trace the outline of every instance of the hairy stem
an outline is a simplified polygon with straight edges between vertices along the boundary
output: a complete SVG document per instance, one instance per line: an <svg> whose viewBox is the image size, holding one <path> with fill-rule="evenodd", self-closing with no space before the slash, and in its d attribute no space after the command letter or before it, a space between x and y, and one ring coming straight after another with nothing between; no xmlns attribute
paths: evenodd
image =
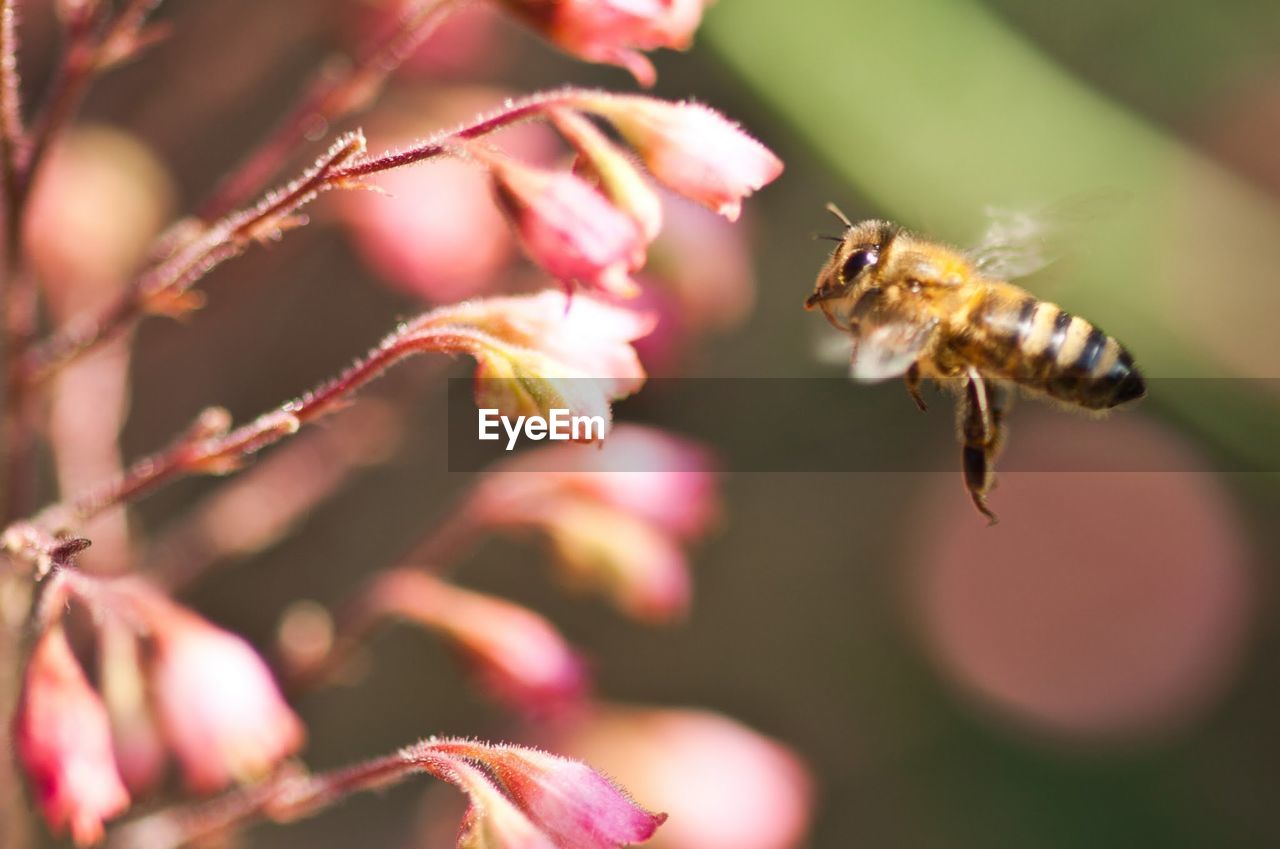
<svg viewBox="0 0 1280 849"><path fill-rule="evenodd" d="M223 262L243 253L253 242L277 238L301 221L293 214L323 192L333 189L364 187L363 178L386 171L455 153L457 146L537 116L582 94L579 90L567 89L514 100L493 114L405 148L371 157L363 157L363 136L355 133L342 137L310 172L287 186L269 193L254 207L229 215L213 225L195 225L199 235L183 239L170 234L168 239L179 243L135 278L120 297L99 315L77 317L54 330L48 337L25 352L20 372L23 383L39 383L65 364L131 328L145 315L181 315L200 304L189 292L206 274Z"/></svg>
<svg viewBox="0 0 1280 849"><path fill-rule="evenodd" d="M406 748L397 753L333 771L311 775L288 770L255 786L230 792L212 801L162 810L126 824L116 831L109 842L110 849L170 849L216 837L234 831L259 818L281 821L290 821L311 815L355 792L382 789L415 774L428 773L447 780L448 765L445 759L430 752L428 743Z"/></svg>
<svg viewBox="0 0 1280 849"><path fill-rule="evenodd" d="M7 205L6 214L9 222L16 218L21 166L27 141L22 118L17 36L15 0L4 0L0 5L0 170L0 177ZM6 228L13 231L14 225L7 222Z"/></svg>
<svg viewBox="0 0 1280 849"><path fill-rule="evenodd" d="M308 393L237 428L230 429L229 413L216 407L205 411L183 436L166 449L136 462L119 478L106 482L71 500L52 505L31 520L13 523L0 538L0 545L10 556L30 563L39 575L46 571L53 551L67 544L66 532L110 508L131 502L168 483L194 474L224 474L237 470L257 452L297 432L300 427L340 407L362 387L382 374L386 369L413 354L431 352L473 352L493 341L479 331L439 322L436 313L428 313L416 321L402 325L367 356L339 375Z"/></svg>
<svg viewBox="0 0 1280 849"><path fill-rule="evenodd" d="M16 10L14 0L1 0L0 5L0 187L3 197L6 234L18 232L18 167L25 139L21 113L20 85L17 64ZM10 368L12 344L6 310L0 310L0 518L7 519L12 509L8 491L9 471L13 458L14 402ZM0 758L0 844L17 848L29 846L30 836L28 808L22 794L17 769L10 752ZM21 622L0 610L0 710L5 718L11 716L19 684L18 671L21 665ZM0 305L7 305L13 286L13 272L16 266L16 239L6 235L4 270L0 280ZM0 572L0 593L7 597L10 590L19 590L17 578Z"/></svg>
<svg viewBox="0 0 1280 849"><path fill-rule="evenodd" d="M155 581L172 591L187 587L220 563L260 551L280 538L313 509L340 489L358 470L388 457L398 441L397 411L391 403L367 402L338 415L329 427L310 431L211 495L159 536L142 558L143 570Z"/></svg>

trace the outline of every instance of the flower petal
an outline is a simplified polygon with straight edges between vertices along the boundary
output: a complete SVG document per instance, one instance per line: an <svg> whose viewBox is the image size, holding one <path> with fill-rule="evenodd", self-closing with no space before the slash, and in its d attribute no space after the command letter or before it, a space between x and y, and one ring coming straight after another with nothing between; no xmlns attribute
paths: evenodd
<svg viewBox="0 0 1280 849"><path fill-rule="evenodd" d="M19 761L28 777L36 803L53 831L59 832L69 827L75 844L82 847L98 842L103 834L103 822L125 810L131 801L122 782L113 752L108 714L102 700L91 687L61 628L56 626L42 634L33 651L25 675L23 689L13 723L13 737Z"/></svg>
<svg viewBox="0 0 1280 849"><path fill-rule="evenodd" d="M552 839L553 845L567 849L612 849L647 840L666 819L666 814L653 814L637 806L613 783L583 763L525 747L486 744L457 740L433 742L430 746L432 752L478 766L493 778L493 783L535 827Z"/></svg>
<svg viewBox="0 0 1280 849"><path fill-rule="evenodd" d="M733 220L739 216L742 200L780 175L784 164L771 151L736 125L711 108L692 102L674 103L640 95L615 95L584 93L574 105L607 118L637 151L651 173L669 188Z"/></svg>
<svg viewBox="0 0 1280 849"><path fill-rule="evenodd" d="M378 578L371 601L378 610L391 613L442 633L463 653L484 687L502 700L529 713L544 714L579 702L587 687L585 663L546 619L519 605L452 585L426 573L404 569L385 573Z"/></svg>

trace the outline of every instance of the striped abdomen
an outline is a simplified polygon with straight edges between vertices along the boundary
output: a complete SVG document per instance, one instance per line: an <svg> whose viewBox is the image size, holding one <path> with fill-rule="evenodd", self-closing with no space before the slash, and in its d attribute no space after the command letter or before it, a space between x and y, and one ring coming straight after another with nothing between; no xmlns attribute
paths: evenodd
<svg viewBox="0 0 1280 849"><path fill-rule="evenodd" d="M1070 315L1054 304L1038 300L1014 287L1008 287L1008 294L1017 293L1016 297L989 297L984 299L971 316L971 322L985 331L975 334L974 341L982 350L986 368L993 373L1013 380L1025 387L1089 409L1105 409L1144 396L1145 384L1130 355L1119 342L1080 317Z"/></svg>

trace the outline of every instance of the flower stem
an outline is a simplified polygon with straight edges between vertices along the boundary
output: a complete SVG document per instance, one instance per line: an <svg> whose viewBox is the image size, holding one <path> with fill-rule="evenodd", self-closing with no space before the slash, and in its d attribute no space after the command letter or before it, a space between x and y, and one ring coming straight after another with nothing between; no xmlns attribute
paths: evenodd
<svg viewBox="0 0 1280 849"><path fill-rule="evenodd" d="M168 239L176 239L179 243L135 278L118 299L97 315L76 317L55 329L47 338L28 348L19 369L21 384L39 383L72 360L132 327L146 315L182 315L200 303L189 291L216 266L243 253L253 242L277 238L285 231L302 222L293 215L322 192L333 189L363 187L362 178L453 153L460 142L471 141L542 114L545 110L571 101L584 93L580 90L564 89L513 100L491 115L397 151L391 151L372 157L363 157L363 137L358 132L341 137L315 167L286 187L267 193L256 206L228 215L212 225L198 225L200 233L183 241L170 232Z"/></svg>
<svg viewBox="0 0 1280 849"><path fill-rule="evenodd" d="M3 194L6 239L3 274L0 278L0 305L7 305L14 287L13 272L16 267L16 239L10 234L19 233L18 194L18 168L25 137L22 121L18 71L15 0L1 0L0 5L0 190ZM11 366L13 345L6 308L0 311L0 521L10 515L9 472L15 457L11 438L16 428ZM30 845L29 815L12 757L6 756L0 761L0 843L17 848ZM18 672L22 656L20 624L0 614L0 711L6 717L12 715L18 687ZM10 575L0 573L0 592L17 587Z"/></svg>
<svg viewBox="0 0 1280 849"><path fill-rule="evenodd" d="M6 212L11 221L15 216L19 191L21 166L27 141L21 111L20 78L18 68L18 49L15 0L4 0L0 5L0 168L2 172L0 176L7 204ZM7 229L14 230L14 224L7 223Z"/></svg>
<svg viewBox="0 0 1280 849"><path fill-rule="evenodd" d="M339 408L362 387L405 358L417 353L475 351L488 337L466 327L430 323L436 313L428 313L418 320L402 325L369 354L336 377L296 399L263 414L246 424L232 430L227 412L219 408L208 408L172 446L132 464L120 477L100 485L75 498L49 506L31 520L12 523L0 537L0 548L14 559L28 563L39 576L48 571L48 564L61 547L69 544L64 533L114 506L127 504L172 481L196 474L224 474L237 470L257 452L297 432L301 426Z"/></svg>
<svg viewBox="0 0 1280 849"><path fill-rule="evenodd" d="M108 849L172 849L232 832L261 817L279 822L292 821L315 813L355 792L382 789L415 774L425 772L439 777L446 767L441 759L420 745L393 754L348 767L313 775L287 770L252 787L233 791L211 801L161 810L126 824L113 833Z"/></svg>

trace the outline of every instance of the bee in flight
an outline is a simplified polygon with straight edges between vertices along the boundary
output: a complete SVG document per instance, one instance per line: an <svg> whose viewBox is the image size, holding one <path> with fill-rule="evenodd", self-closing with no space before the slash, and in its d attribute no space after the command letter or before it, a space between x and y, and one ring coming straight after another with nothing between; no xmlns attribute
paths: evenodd
<svg viewBox="0 0 1280 849"><path fill-rule="evenodd" d="M827 207L848 228L818 275L815 288L805 303L806 309L820 308L832 325L849 333L853 343L851 374L857 380L874 381L903 376L910 395L922 412L926 407L918 389L923 379L934 379L958 392L957 418L965 484L975 506L993 525L997 519L986 503L994 481L993 464L1005 437L1005 416L1015 388L1090 411L1102 411L1144 396L1145 386L1131 356L1119 342L1086 321L998 277L997 265L1027 273L1042 264L995 238L979 253L967 254L910 233L889 222L874 219L853 224L833 204Z"/></svg>

